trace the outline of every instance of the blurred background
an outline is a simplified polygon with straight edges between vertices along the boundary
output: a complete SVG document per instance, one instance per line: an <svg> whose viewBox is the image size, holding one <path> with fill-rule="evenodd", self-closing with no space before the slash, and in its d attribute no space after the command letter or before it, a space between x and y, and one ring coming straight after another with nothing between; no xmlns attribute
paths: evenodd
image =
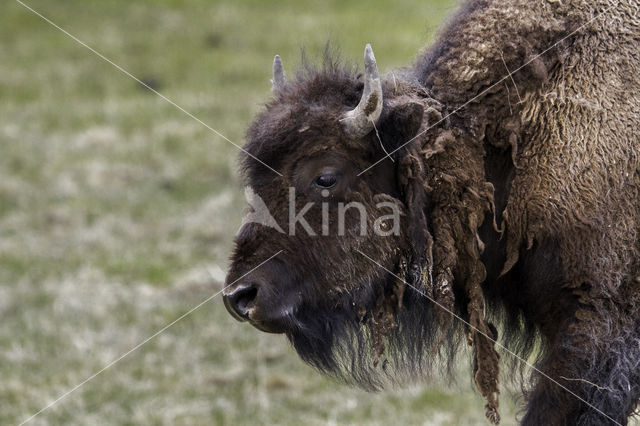
<svg viewBox="0 0 640 426"><path fill-rule="evenodd" d="M245 201L237 173L238 149L19 4L12 0L3 3L0 27L0 424L18 424L222 288L234 233L240 224ZM280 53L290 76L300 63L303 46L311 59L320 58L327 40L340 48L343 58L360 67L365 43L372 43L382 72L411 63L456 5L451 0L339 1L93 0L22 0L30 6L240 145L248 122L270 97L271 64L274 53ZM447 385L441 379L407 389L370 394L327 380L300 361L283 336L268 335L233 320L216 297L33 419L29 424L381 424L475 425L484 424L484 400L474 391L467 365L463 365L457 385ZM514 424L514 404L511 392L504 390L501 410L504 425Z"/></svg>

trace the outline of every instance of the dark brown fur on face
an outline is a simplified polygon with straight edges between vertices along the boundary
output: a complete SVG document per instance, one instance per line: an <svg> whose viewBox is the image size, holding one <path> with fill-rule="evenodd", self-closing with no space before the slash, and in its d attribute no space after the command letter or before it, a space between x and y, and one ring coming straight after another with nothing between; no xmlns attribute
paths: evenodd
<svg viewBox="0 0 640 426"><path fill-rule="evenodd" d="M358 141L344 136L339 118L360 101L362 79L328 59L320 70L308 68L282 87L248 131L247 150L284 174L280 177L247 156L243 163L246 181L265 201L278 222L287 229L287 190L292 185L301 196L300 203L325 200L308 188L309 177L327 164L342 171L342 183L331 196L332 202L359 200L372 212L378 199L394 200L403 210L402 230L398 237L359 236L354 230L340 238L333 228L328 236L284 235L256 224L246 225L238 236L229 277L230 283L281 249L276 262L266 264L252 277L261 283L250 322L266 330L286 333L302 357L323 371L369 388L421 377L439 359L451 360L464 336L473 349L474 380L487 402L487 418L497 423L499 358L492 340L500 335L501 343L526 358L536 349L538 370L523 382L527 403L521 422L528 425L626 424L640 398L640 284L639 196L640 54L640 11L636 2L624 0L612 7L607 1L508 1L469 1L446 27L438 41L419 57L414 67L387 76L383 81L384 107L376 130ZM359 177L358 173L389 153L390 157ZM319 228L319 206L306 217ZM365 258L358 250L393 272L399 279ZM452 317L448 310L463 318L467 325Z"/></svg>

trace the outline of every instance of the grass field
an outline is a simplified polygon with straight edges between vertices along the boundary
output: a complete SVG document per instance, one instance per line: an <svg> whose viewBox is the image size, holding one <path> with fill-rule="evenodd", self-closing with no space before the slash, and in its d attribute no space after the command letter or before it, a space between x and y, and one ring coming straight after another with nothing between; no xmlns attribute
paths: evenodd
<svg viewBox="0 0 640 426"><path fill-rule="evenodd" d="M9 0L0 15L0 329L0 424L18 424L221 289L232 239L240 223L244 201L236 170L237 149L13 0ZM354 1L225 1L25 0L27 4L240 145L244 129L270 94L270 68L273 54L280 53L290 74L300 62L300 48L305 47L310 57L318 57L328 39L341 48L342 56L359 65L365 42L372 43L382 71L410 63L454 6L450 0ZM282 336L266 335L233 320L216 297L34 418L29 424L401 424L472 425L484 423L484 401L473 389L467 367L462 365L459 383L452 387L439 380L409 389L370 394L328 381L300 361ZM505 389L502 399L503 425L515 424L514 401Z"/></svg>

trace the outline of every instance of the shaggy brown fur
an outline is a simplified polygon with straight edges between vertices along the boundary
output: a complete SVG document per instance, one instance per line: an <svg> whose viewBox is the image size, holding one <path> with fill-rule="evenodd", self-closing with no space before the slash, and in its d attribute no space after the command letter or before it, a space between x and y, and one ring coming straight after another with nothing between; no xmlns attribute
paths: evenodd
<svg viewBox="0 0 640 426"><path fill-rule="evenodd" d="M598 401L603 390L587 382L597 382L611 390L609 395L623 414L615 418L623 421L638 399L638 351L623 351L619 343L626 340L630 347L639 344L638 265L638 172L640 151L637 130L640 114L640 84L637 75L640 70L640 10L637 2L625 1L615 5L605 1L523 2L471 2L444 34L442 42L419 61L421 80L437 98L453 109L480 93L473 103L457 113L467 131L490 144L489 155L505 155L510 149L514 164L510 185L502 183L506 205L502 215L507 233L506 260L499 277L492 276L499 284L517 263L523 246L527 251L550 240L556 246L563 276L558 284L578 298L571 316L550 315L537 321L551 348L539 365L561 383ZM525 423L559 423L579 407L579 402L550 382L538 377L538 385L530 395L530 410L524 418ZM482 89L496 83L508 69L513 70L532 61L511 78L483 93ZM574 417L584 424L603 422L594 413ZM548 409L564 407L551 422ZM543 56L532 60L532 55L557 44ZM606 358L617 359L620 366L607 365ZM615 393L631 395L631 400Z"/></svg>
<svg viewBox="0 0 640 426"><path fill-rule="evenodd" d="M637 130L640 123L640 5L635 1L587 1L473 0L464 5L433 46L420 56L414 67L389 75L383 82L384 106L377 130L358 141L347 138L339 125L339 117L359 101L363 81L329 59L322 70L306 69L282 88L249 130L247 150L284 174L281 178L249 157L243 159L246 181L268 204L277 221L287 227L286 189L292 185L302 196L300 203L325 200L304 183L327 163L341 170L342 182L331 192L332 210L338 201L360 201L372 212L378 199L394 199L402 208L404 221L400 237L357 236L355 215L348 217L348 235L340 239L333 228L328 237L285 236L253 224L244 227L238 237L229 282L277 251L284 250L278 261L251 275L260 286L251 297L253 311L249 320L259 328L286 333L302 357L325 372L371 388L422 376L440 354L451 361L463 330L474 353L474 380L486 401L487 418L497 424L499 356L493 345L499 334L506 347L527 358L538 342L539 360L525 387L527 402L523 425L625 424L637 405L640 394L640 150ZM394 272L401 280L370 263L357 250ZM320 223L319 206L306 215L310 223ZM392 156L362 175L357 174L390 152ZM469 325L465 329L450 313L461 316Z"/></svg>

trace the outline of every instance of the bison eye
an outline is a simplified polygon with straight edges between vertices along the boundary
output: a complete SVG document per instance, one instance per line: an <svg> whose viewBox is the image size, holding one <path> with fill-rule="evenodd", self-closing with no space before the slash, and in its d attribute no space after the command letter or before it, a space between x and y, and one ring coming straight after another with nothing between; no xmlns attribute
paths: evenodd
<svg viewBox="0 0 640 426"><path fill-rule="evenodd" d="M318 187L325 189L328 189L334 187L337 182L337 178L335 175L329 174L323 174L316 177L313 183Z"/></svg>

